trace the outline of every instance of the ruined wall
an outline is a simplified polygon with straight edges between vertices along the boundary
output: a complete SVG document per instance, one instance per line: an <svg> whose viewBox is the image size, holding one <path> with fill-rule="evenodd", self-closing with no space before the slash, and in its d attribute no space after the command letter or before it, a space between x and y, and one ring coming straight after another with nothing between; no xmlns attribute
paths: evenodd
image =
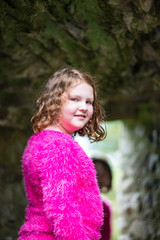
<svg viewBox="0 0 160 240"><path fill-rule="evenodd" d="M24 210L26 203L26 201L22 179L21 166L21 156L28 137L27 134L21 131L15 130L11 128L0 128L0 207L0 240L16 240L18 231L20 226L24 219Z"/></svg>
<svg viewBox="0 0 160 240"><path fill-rule="evenodd" d="M123 176L122 181L120 185L120 192L118 195L120 216L118 222L120 228L121 234L117 240L156 240L160 239L160 228L159 224L160 214L159 210L160 188L160 122L158 119L157 122L152 122L148 129L148 130L141 126L135 124L129 125L125 125L125 129L123 138L121 142L122 160L121 164L123 171Z"/></svg>
<svg viewBox="0 0 160 240"><path fill-rule="evenodd" d="M160 240L160 230L159 223L160 215L159 210L160 188L160 152L159 148L160 142L160 126L157 120L157 124L153 124L147 130L143 127L136 123L128 124L124 124L124 135L121 141L122 160L121 164L123 171L123 177L122 182L119 187L118 200L119 198L119 209L120 215L118 219L118 225L120 229L120 235L117 240ZM21 157L30 133L26 133L22 131L9 128L0 128L0 177L0 205L2 206L0 209L0 240L16 240L18 231L20 226L24 220L24 209L26 204L26 200L24 192L24 188L22 180L21 165Z"/></svg>
<svg viewBox="0 0 160 240"><path fill-rule="evenodd" d="M15 240L19 226L23 220L25 201L20 164L21 155L28 137L29 120L39 86L47 80L53 72L61 67L68 65L84 69L90 72L97 78L100 88L102 103L107 113L108 120L123 119L138 119L139 115L152 119L159 110L160 106L160 15L160 1L146 0L129 1L115 0L60 1L58 0L50 1L0 0L0 7L0 88L0 192L0 240ZM150 132L146 133L142 128L136 127L136 121L133 127L127 130L122 150L124 157L124 174L122 188L122 196L120 197L122 218L119 222L122 231L121 240L130 239L158 239L158 213L157 208L159 193L159 154L157 150L158 146L155 142L158 126L154 125L150 128Z"/></svg>
<svg viewBox="0 0 160 240"><path fill-rule="evenodd" d="M109 114L109 120L132 118L136 118L142 107L144 107L149 111L159 109L160 94L160 1L146 0L131 0L127 1L121 0L110 0L106 1L102 0L72 1L67 0L63 1L56 0L50 1L35 0L31 1L21 0L0 0L0 7L0 89L0 126L14 126L28 122L28 113L32 108L36 95L37 88L52 75L54 71L67 65L84 69L92 73L96 78L99 84L103 106ZM18 122L14 121L17 114Z"/></svg>

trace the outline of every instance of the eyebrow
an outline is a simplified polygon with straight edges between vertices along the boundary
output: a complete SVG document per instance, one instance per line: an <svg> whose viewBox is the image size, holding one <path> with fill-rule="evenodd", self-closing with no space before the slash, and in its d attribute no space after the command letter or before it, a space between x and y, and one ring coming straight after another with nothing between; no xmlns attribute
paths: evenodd
<svg viewBox="0 0 160 240"><path fill-rule="evenodd" d="M94 100L93 98L87 98L87 100L91 101L95 101Z"/></svg>
<svg viewBox="0 0 160 240"><path fill-rule="evenodd" d="M81 96L76 94L69 94L69 97L74 97L81 98ZM87 100L94 101L94 98L89 98L91 97L87 98Z"/></svg>

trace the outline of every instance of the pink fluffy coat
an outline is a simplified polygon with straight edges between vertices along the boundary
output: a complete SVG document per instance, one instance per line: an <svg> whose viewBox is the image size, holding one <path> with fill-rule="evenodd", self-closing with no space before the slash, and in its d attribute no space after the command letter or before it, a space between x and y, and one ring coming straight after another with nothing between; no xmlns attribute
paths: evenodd
<svg viewBox="0 0 160 240"><path fill-rule="evenodd" d="M96 173L92 161L70 135L50 130L46 130L38 134L34 134L29 140L23 155L23 171L26 193L28 201L28 205L26 209L25 222L22 226L19 232L19 236L18 240L99 240L101 237L100 231L103 223L103 210L102 203L96 177Z"/></svg>

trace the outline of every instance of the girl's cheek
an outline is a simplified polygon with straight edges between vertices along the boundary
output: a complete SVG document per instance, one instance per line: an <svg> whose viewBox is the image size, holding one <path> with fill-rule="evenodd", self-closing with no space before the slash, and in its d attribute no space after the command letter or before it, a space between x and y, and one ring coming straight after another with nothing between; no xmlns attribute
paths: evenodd
<svg viewBox="0 0 160 240"><path fill-rule="evenodd" d="M93 114L93 109L90 113L90 120L92 118Z"/></svg>
<svg viewBox="0 0 160 240"><path fill-rule="evenodd" d="M90 111L93 113L93 107L91 105Z"/></svg>

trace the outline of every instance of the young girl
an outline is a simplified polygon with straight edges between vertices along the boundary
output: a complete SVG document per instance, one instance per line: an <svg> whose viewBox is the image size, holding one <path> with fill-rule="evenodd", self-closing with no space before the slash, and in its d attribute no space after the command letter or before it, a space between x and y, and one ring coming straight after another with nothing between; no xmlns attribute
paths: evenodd
<svg viewBox="0 0 160 240"><path fill-rule="evenodd" d="M37 102L37 113L32 117L32 122L34 133L29 140L23 155L23 172L28 205L26 209L25 222L19 232L19 240L98 240L101 236L100 232L103 221L103 209L94 166L92 162L73 138L77 132L82 136L87 135L91 141L99 141L105 138L105 132L100 123L102 119L101 111L98 103L95 88L92 77L88 74L78 70L70 68L66 68L56 72L48 81L40 97Z"/></svg>

